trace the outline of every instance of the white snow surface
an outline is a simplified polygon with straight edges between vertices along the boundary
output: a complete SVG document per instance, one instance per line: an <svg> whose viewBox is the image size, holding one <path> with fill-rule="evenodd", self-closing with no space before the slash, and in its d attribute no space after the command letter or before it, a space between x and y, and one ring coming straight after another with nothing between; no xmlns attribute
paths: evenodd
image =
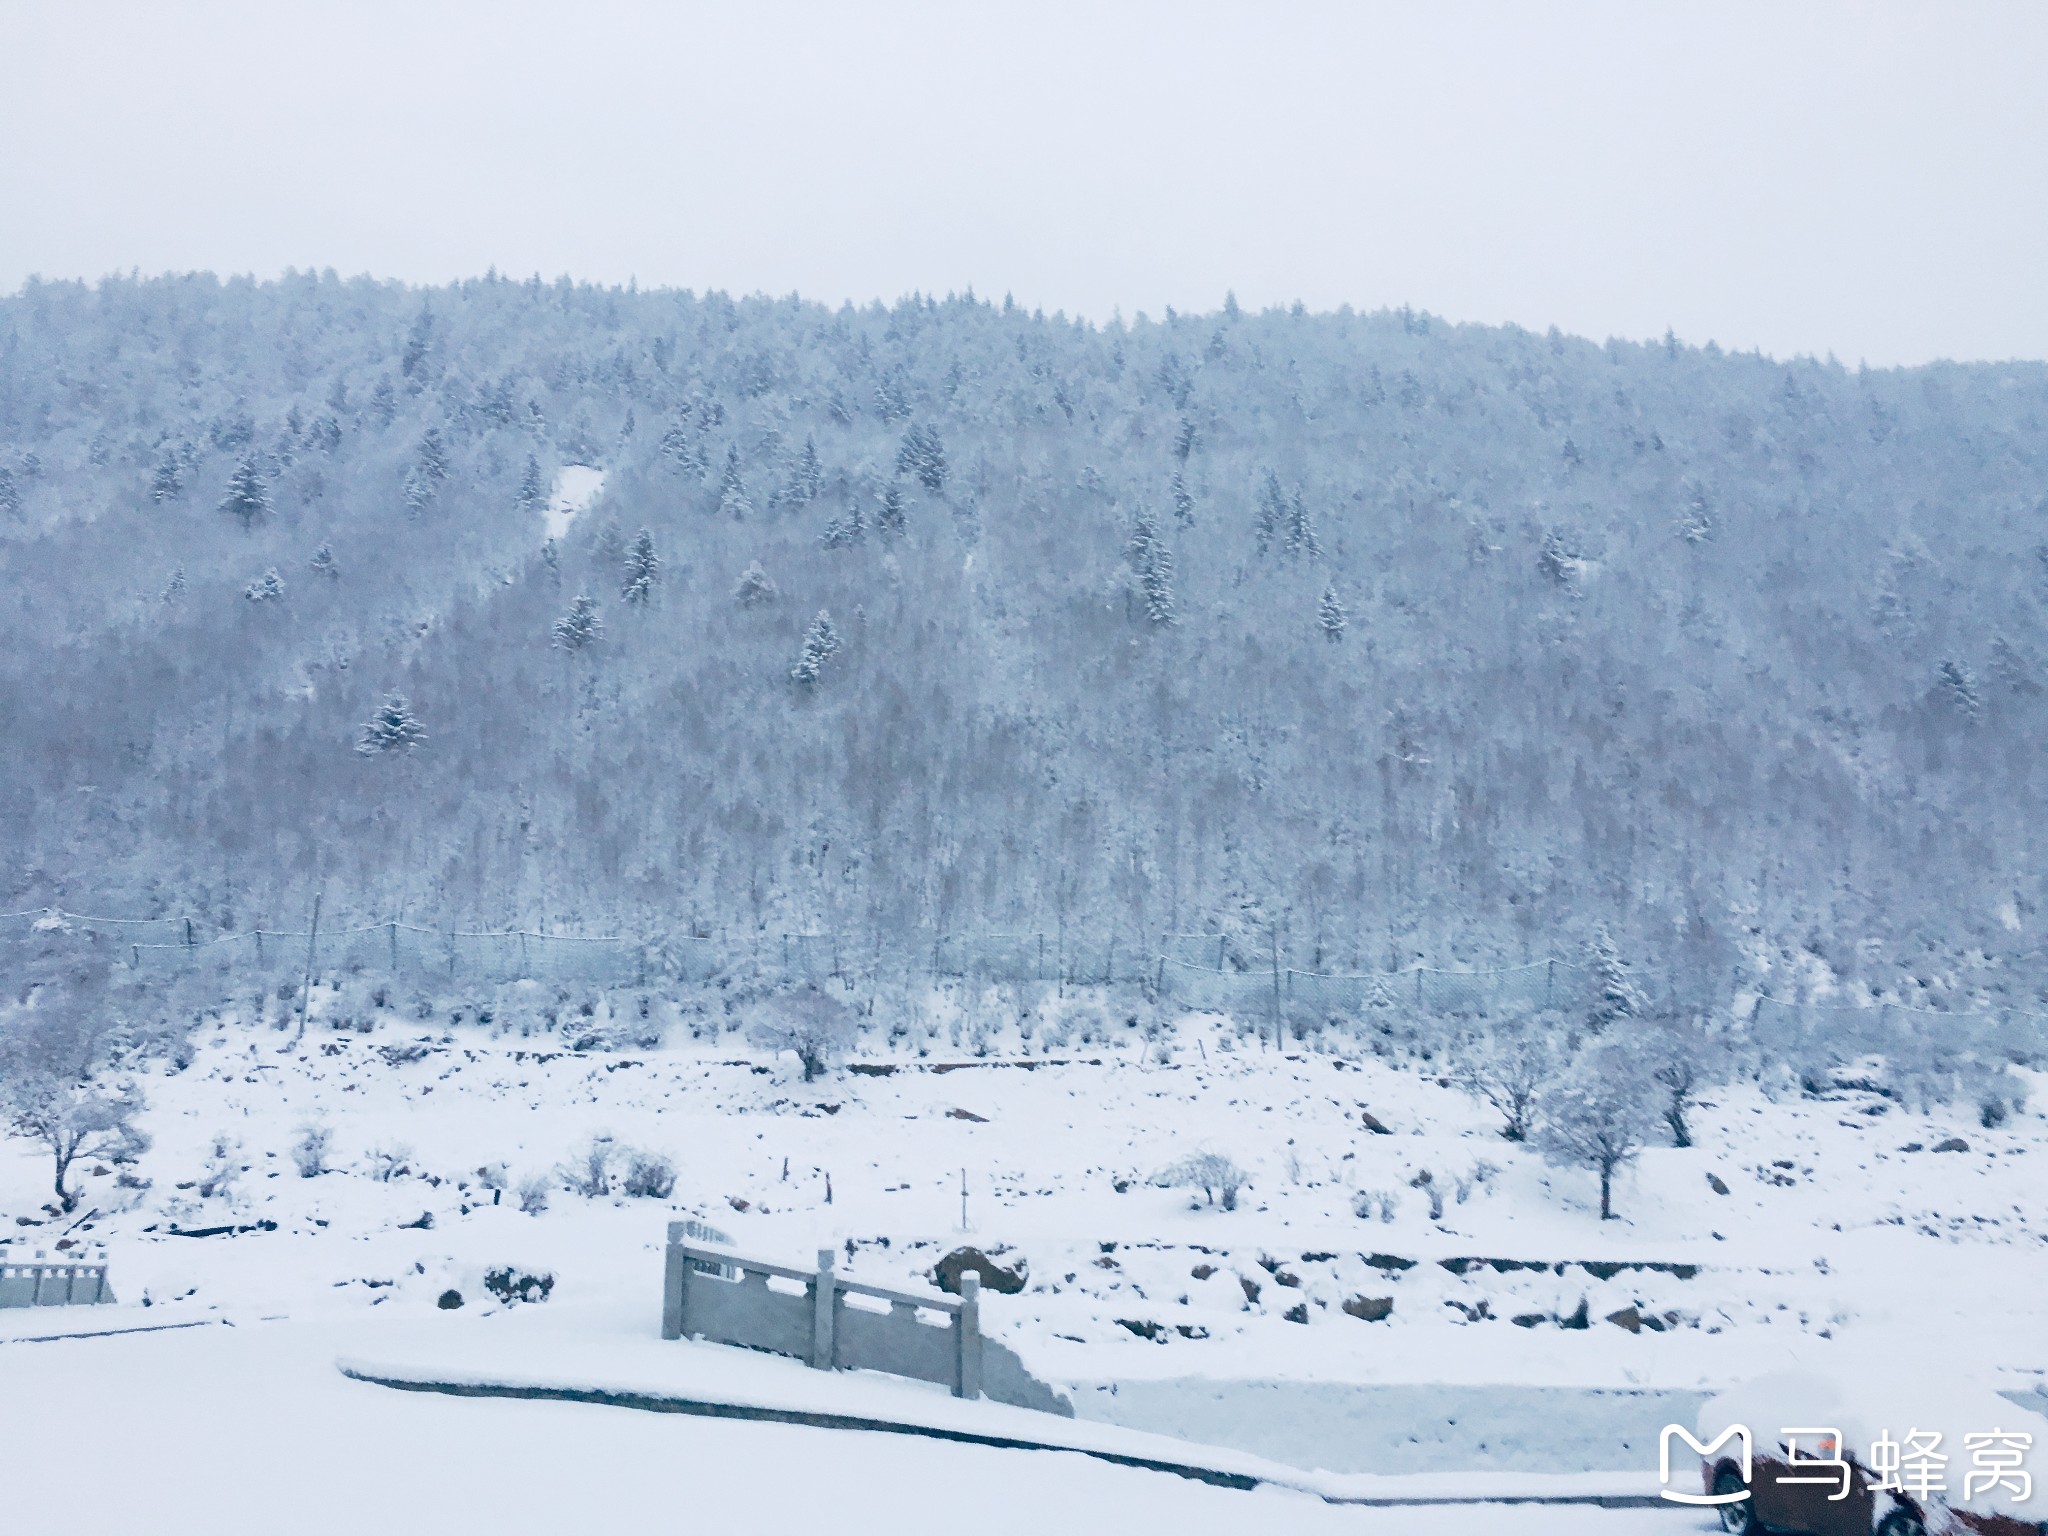
<svg viewBox="0 0 2048 1536"><path fill-rule="evenodd" d="M557 541L562 539L577 516L586 509L602 490L606 477L605 471L591 466L572 464L557 468L549 501L543 512L546 539Z"/></svg>
<svg viewBox="0 0 2048 1536"><path fill-rule="evenodd" d="M362 1521L391 1513L333 1441L348 1422L426 1509L475 1486L481 1457L505 1475L483 1502L523 1530L568 1507L585 1457L618 1481L622 1511L676 1489L627 1461L680 1458L715 1507L752 1477L770 1530L838 1505L768 1471L786 1426L716 1424L573 1405L433 1400L341 1380L334 1358L624 1382L679 1371L687 1349L655 1338L664 1223L691 1214L727 1230L742 1252L801 1265L830 1243L847 1275L890 1286L926 1286L935 1259L966 1241L1030 1266L1024 1293L986 1297L986 1323L1094 1421L1070 1432L1168 1431L1312 1472L1381 1478L1649 1472L1673 1401L1792 1366L1828 1375L1846 1362L1891 1362L1898 1387L1981 1393L2038 1388L2048 1367L2041 1272L2048 1124L2034 1108L1992 1131L1948 1111L1924 1116L1857 1089L1773 1102L1746 1084L1711 1092L1689 1149L1653 1148L1617 1184L1618 1221L1600 1222L1594 1180L1501 1140L1491 1115L1431 1074L1374 1058L1257 1051L1227 1019L1191 1014L1151 1041L1087 996L1042 1004L1034 1033L949 1028L909 1040L866 1040L855 1065L816 1082L664 999L594 995L549 1033L501 997L389 1002L320 987L304 1046L271 1025L225 1019L198 1031L189 1065L152 1068L140 1190L91 1164L76 1214L49 1216L46 1167L24 1140L0 1141L0 1215L23 1253L68 1240L107 1245L120 1306L0 1314L0 1372L31 1384L28 1437L58 1490L98 1454L60 1421L141 1431L151 1401L173 1422L213 1422L164 1405L180 1380L245 1431L208 1429L259 1491L291 1480L241 1465L266 1446ZM1127 1486L1168 1482L1063 1456L1059 1478L989 1469L1011 1453L895 1442L816 1454L852 1481L851 1506L893 1477L988 1478L987 1528L1106 1527ZM666 1200L552 1193L537 1217L484 1187L556 1171L597 1133L674 1157L679 1181ZM1224 1212L1147 1177L1199 1145L1229 1153L1252 1172L1239 1209ZM1188 1530L1241 1520L1255 1498L1173 1481L1164 1497ZM549 1302L505 1309L480 1288L484 1271L504 1264L555 1275ZM50 1344L5 1344L33 1334L223 1318L235 1325ZM1634 1515L1584 1510L1516 1513L1517 1529L1637 1529ZM309 1123L332 1130L331 1171L300 1178L289 1148ZM140 1451L141 1483L191 1480L176 1443ZM1397 1192L1392 1222L1352 1214L1358 1190ZM1399 1529L1478 1529L1417 1509ZM1394 1302L1383 1322L1344 1313L1358 1297ZM1642 1424L1612 1424L1629 1391L1642 1392ZM1445 1199L1438 1219L1414 1181L1426 1167ZM225 1162L237 1175L204 1199L196 1181ZM1094 1031L1066 1029L1050 1058L1048 1033L1093 1009ZM1289 1529L1340 1517L1304 1502ZM1611 1313L1663 1324L1631 1333ZM106 1529L179 1529L136 1519Z"/></svg>
<svg viewBox="0 0 2048 1536"><path fill-rule="evenodd" d="M1072 1456L948 1444L903 1436L700 1419L564 1403L464 1399L402 1392L346 1379L332 1363L348 1327L276 1324L198 1329L52 1345L4 1345L9 1526L101 1536L359 1536L366 1531L442 1536L688 1527L766 1533L892 1533L933 1521L998 1536L1172 1529L1179 1536L1238 1536L1243 1530L1465 1536L1504 1530L1536 1536L1632 1536L1706 1529L1696 1520L1648 1511L1482 1506L1362 1510L1283 1490L1234 1491Z"/></svg>

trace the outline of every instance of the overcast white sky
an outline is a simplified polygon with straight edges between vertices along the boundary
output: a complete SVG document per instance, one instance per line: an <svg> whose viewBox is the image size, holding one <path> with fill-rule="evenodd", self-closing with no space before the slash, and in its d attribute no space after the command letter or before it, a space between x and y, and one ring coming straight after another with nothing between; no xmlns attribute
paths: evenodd
<svg viewBox="0 0 2048 1536"><path fill-rule="evenodd" d="M1301 300L1315 308L1412 304L1449 317L1640 337L1658 334L1881 363L2048 354L2048 4L1332 4L596 4L45 4L0 0L0 291L28 277L201 268L274 274L291 265L434 281L486 270L858 300L964 288L1089 315Z"/></svg>

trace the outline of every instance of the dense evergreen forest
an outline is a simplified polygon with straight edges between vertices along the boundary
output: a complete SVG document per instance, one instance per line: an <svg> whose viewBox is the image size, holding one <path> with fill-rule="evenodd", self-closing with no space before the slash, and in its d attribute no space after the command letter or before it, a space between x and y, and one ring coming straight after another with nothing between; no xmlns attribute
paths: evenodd
<svg viewBox="0 0 2048 1536"><path fill-rule="evenodd" d="M316 890L333 916L634 932L832 931L862 942L924 932L1222 933L1320 968L1484 964L1572 951L1600 929L1665 986L1845 984L1949 1006L2042 996L2044 728L2048 710L2048 366L2012 363L1885 371L1448 323L1419 313L1214 312L1093 325L968 295L861 308L488 278L432 289L306 273L267 283L198 276L32 285L0 302L0 902L141 915L189 911L227 928L301 920ZM598 499L566 523L546 510L562 468L602 469Z"/></svg>

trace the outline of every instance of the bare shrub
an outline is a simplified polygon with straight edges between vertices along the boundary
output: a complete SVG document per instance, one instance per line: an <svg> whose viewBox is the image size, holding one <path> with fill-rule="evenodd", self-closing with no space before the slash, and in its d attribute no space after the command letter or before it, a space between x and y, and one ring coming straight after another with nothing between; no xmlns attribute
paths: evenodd
<svg viewBox="0 0 2048 1536"><path fill-rule="evenodd" d="M538 1216L548 1210L551 1184L546 1175L534 1174L520 1181L517 1192L518 1205L521 1212L530 1216Z"/></svg>
<svg viewBox="0 0 2048 1536"><path fill-rule="evenodd" d="M1510 1141L1526 1140L1543 1087L1559 1068L1567 1027L1562 1015L1548 1012L1504 1022L1487 1033L1464 1053L1455 1073L1456 1082L1494 1108L1502 1118L1501 1136Z"/></svg>
<svg viewBox="0 0 2048 1536"><path fill-rule="evenodd" d="M241 1161L241 1142L223 1133L218 1133L212 1139L206 1166L196 1184L196 1191L202 1199L226 1198L231 1195L245 1167Z"/></svg>
<svg viewBox="0 0 2048 1536"><path fill-rule="evenodd" d="M1240 1191L1249 1181L1249 1174L1231 1158L1217 1152L1203 1151L1185 1156L1161 1171L1151 1182L1160 1187L1200 1189L1210 1206L1219 1205L1227 1211L1236 1209Z"/></svg>
<svg viewBox="0 0 2048 1536"><path fill-rule="evenodd" d="M309 1125L302 1128L297 1139L290 1148L290 1155L301 1178L315 1178L328 1171L327 1158L331 1141L331 1130L325 1126Z"/></svg>
<svg viewBox="0 0 2048 1536"><path fill-rule="evenodd" d="M813 986L770 996L757 1005L749 1036L758 1047L777 1054L786 1051L796 1054L803 1067L804 1081L813 1081L838 1062L856 1044L859 1018L847 1006Z"/></svg>
<svg viewBox="0 0 2048 1536"><path fill-rule="evenodd" d="M564 1186L571 1192L586 1198L601 1198L612 1193L614 1164L621 1150L609 1134L597 1133L562 1166L561 1173Z"/></svg>
<svg viewBox="0 0 2048 1536"><path fill-rule="evenodd" d="M626 1171L620 1182L621 1192L629 1197L667 1199L674 1190L676 1174L672 1161L665 1155L644 1150L635 1150L628 1153Z"/></svg>
<svg viewBox="0 0 2048 1536"><path fill-rule="evenodd" d="M402 1143L393 1143L374 1149L370 1154L370 1176L377 1181L389 1183L400 1177L410 1175L414 1171L411 1166L413 1152L410 1146Z"/></svg>
<svg viewBox="0 0 2048 1536"><path fill-rule="evenodd" d="M1441 1221L1445 1208L1443 1193L1430 1169L1423 1168L1410 1181L1410 1187L1422 1191L1429 1202L1429 1216L1432 1221Z"/></svg>
<svg viewBox="0 0 2048 1536"><path fill-rule="evenodd" d="M1395 1218L1401 1198L1396 1190L1366 1189L1357 1192L1353 1200L1353 1213L1361 1220L1370 1220L1375 1213L1382 1222L1391 1223Z"/></svg>

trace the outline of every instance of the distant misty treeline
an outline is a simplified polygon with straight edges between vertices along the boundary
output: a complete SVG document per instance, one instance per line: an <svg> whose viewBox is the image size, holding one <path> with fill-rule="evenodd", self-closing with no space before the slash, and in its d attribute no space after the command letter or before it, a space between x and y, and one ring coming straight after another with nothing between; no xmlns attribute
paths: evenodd
<svg viewBox="0 0 2048 1536"><path fill-rule="evenodd" d="M429 290L307 274L268 283L200 277L36 285L0 302L0 902L296 926L322 890L328 918L661 933L1078 933L1155 951L1168 934L1227 931L1238 951L1325 970L1480 965L1571 951L1603 927L1648 983L1709 993L1739 981L1790 996L1825 974L1939 1006L2039 996L2048 633L2048 369L2031 364L1880 371L1448 324L1416 313L1223 312L1097 327L967 296L865 308L489 279ZM603 496L550 544L543 503L565 464L604 469Z"/></svg>

